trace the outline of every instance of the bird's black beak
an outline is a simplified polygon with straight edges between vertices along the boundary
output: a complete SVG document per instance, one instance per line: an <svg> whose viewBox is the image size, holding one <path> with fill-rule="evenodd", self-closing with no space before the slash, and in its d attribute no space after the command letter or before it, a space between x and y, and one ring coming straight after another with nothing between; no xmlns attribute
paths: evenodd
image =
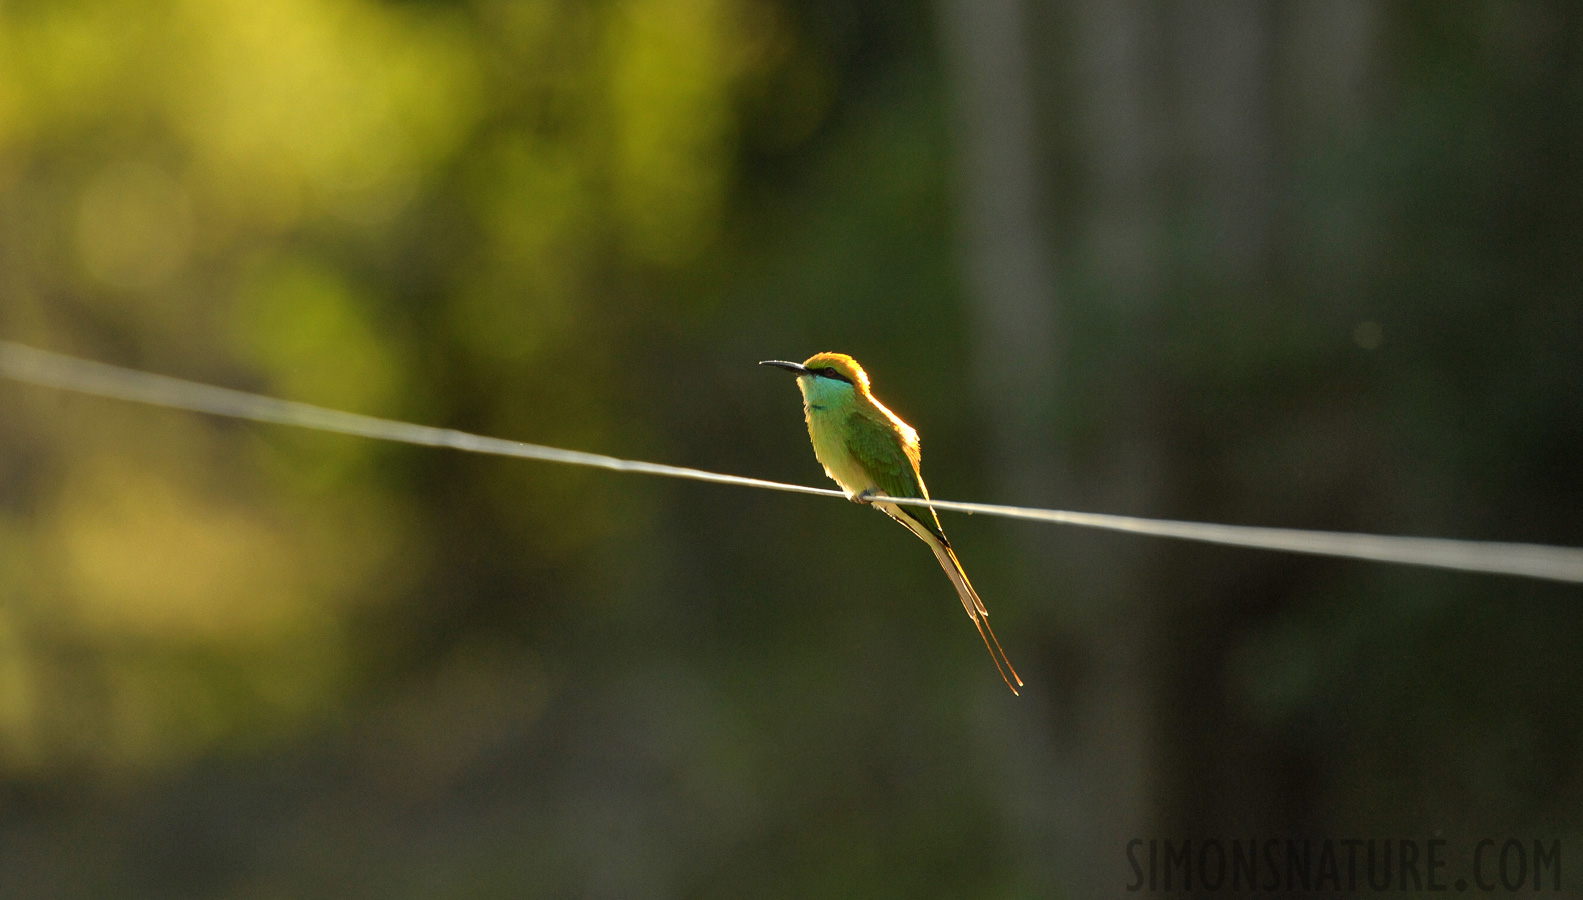
<svg viewBox="0 0 1583 900"><path fill-rule="evenodd" d="M811 374L805 366L799 363L777 360L766 360L759 363L761 365L767 365L782 368L792 372L800 376Z"/></svg>

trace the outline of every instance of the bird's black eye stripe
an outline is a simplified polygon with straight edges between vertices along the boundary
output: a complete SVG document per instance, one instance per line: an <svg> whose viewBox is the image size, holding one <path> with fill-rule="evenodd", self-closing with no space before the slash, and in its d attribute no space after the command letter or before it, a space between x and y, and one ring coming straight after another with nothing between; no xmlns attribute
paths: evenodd
<svg viewBox="0 0 1583 900"><path fill-rule="evenodd" d="M818 371L821 376L845 382L851 384L851 380L843 375L832 367L826 367Z"/></svg>

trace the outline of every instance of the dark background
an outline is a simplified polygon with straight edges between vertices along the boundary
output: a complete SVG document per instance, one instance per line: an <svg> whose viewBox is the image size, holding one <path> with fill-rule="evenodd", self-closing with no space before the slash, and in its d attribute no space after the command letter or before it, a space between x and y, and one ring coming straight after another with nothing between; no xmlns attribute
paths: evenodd
<svg viewBox="0 0 1583 900"><path fill-rule="evenodd" d="M1583 9L1566 2L1138 2L671 0L492 2L21 0L0 7L0 339L318 404L529 441L802 483L820 483L791 379L754 363L845 350L865 362L881 399L920 430L936 496L1209 521L1583 545ZM1082 897L1124 894L1128 838L1402 837L1561 839L1567 889L1583 846L1583 598L1575 586L1228 549L952 515L945 523L1029 688L1008 694L927 550L872 510L821 499L487 458L231 422L0 383L0 897Z"/></svg>

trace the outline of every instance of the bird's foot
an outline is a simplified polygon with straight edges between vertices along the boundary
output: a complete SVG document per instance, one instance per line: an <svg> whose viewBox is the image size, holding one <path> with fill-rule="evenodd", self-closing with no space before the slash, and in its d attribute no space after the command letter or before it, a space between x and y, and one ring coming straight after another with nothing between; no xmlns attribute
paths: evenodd
<svg viewBox="0 0 1583 900"><path fill-rule="evenodd" d="M878 495L871 489L866 489L861 492L850 497L853 502L866 505L872 502Z"/></svg>

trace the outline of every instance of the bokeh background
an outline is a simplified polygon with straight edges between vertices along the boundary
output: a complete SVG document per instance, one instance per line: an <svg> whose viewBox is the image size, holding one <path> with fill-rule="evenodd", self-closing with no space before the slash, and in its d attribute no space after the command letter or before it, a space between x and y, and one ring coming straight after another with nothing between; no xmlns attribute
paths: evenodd
<svg viewBox="0 0 1583 900"><path fill-rule="evenodd" d="M755 361L846 350L867 363L881 398L923 433L926 475L937 496L1211 521L1583 545L1583 10L1571 3L741 0L12 0L0 4L0 339L365 413L586 450L817 485L794 385ZM837 501L578 470L225 421L0 383L0 895L8 898L1079 897L1124 894L1130 837L1559 837L1570 891L1583 831L1583 593L1564 585L1196 546L955 515L945 522L1029 688L1010 697L926 549L874 512Z"/></svg>

